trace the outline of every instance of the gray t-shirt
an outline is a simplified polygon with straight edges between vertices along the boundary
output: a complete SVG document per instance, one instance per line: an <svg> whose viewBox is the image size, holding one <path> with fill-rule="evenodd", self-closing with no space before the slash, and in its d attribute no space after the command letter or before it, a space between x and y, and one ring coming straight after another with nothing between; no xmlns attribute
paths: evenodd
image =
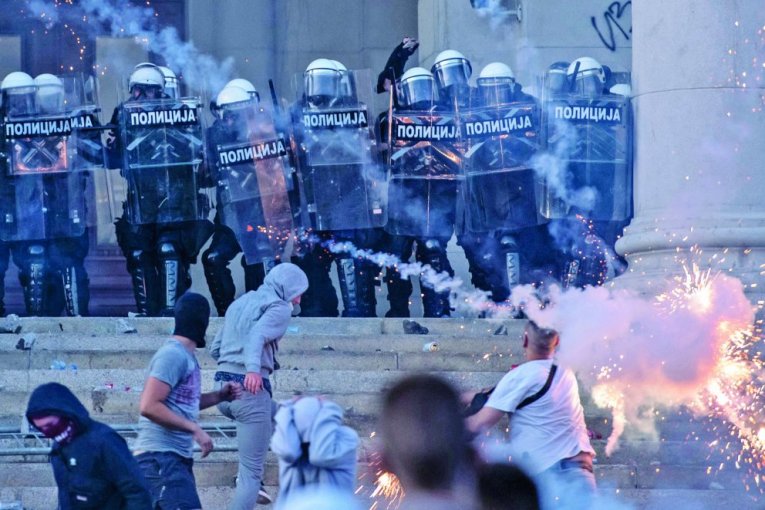
<svg viewBox="0 0 765 510"><path fill-rule="evenodd" d="M201 378L200 367L195 357L178 340L170 339L154 355L149 366L148 375L168 384L172 388L164 403L172 412L194 422L198 422L201 391ZM184 457L191 458L193 447L193 433L169 429L157 424L142 416L139 420L139 434L134 446L134 451L167 451L174 452Z"/></svg>

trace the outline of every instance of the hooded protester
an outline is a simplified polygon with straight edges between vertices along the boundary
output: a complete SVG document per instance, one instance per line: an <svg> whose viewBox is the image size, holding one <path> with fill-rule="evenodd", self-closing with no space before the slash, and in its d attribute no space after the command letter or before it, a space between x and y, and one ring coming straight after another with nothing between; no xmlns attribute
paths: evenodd
<svg viewBox="0 0 765 510"><path fill-rule="evenodd" d="M295 305L299 305L301 295L308 289L308 277L299 267L291 263L283 263L273 268L266 276L262 286L241 296L232 303L226 312L224 325L216 336L210 348L211 356L218 361L218 370L215 375L216 388L230 381L242 383L246 391L242 398L231 403L223 402L218 407L222 414L236 421L239 458L238 481L233 503L230 508L236 510L252 510L260 496L267 497L262 488L264 462L272 432L272 391L269 377L278 366L276 358L280 340L286 331Z"/></svg>
<svg viewBox="0 0 765 510"><path fill-rule="evenodd" d="M350 495L354 493L356 478L357 448L359 444L359 437L355 430L342 424L343 411L336 403L315 397L306 397L295 400L290 400L282 403L275 419L275 431L271 441L271 449L279 459L279 489L278 508L291 508L291 498L303 488L320 486L335 489Z"/></svg>
<svg viewBox="0 0 765 510"><path fill-rule="evenodd" d="M241 387L235 383L226 383L212 392L202 393L200 367L194 351L205 346L205 334L209 322L210 308L206 298L196 293L186 292L177 302L174 310L175 326L173 335L155 354L150 362L149 371L140 400L139 434L134 445L134 452L143 473L150 486L153 508L164 510L189 510L201 508L193 472L193 442L198 443L202 451L202 458L206 457L213 448L212 440L198 422L199 411L225 401L231 401L242 395Z"/></svg>
<svg viewBox="0 0 765 510"><path fill-rule="evenodd" d="M52 440L52 450L50 458L58 490L58 509L63 510L78 508L97 508L103 510L147 510L151 508L151 499L147 484L130 452L124 439L113 429L102 423L91 419L87 410L77 398L67 387L57 383L48 383L37 387L30 397L26 413L27 419L46 437Z"/></svg>

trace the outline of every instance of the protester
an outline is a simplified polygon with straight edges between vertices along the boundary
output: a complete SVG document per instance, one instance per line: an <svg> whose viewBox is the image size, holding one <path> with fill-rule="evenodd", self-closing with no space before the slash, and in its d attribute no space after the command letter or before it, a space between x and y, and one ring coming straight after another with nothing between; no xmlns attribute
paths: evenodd
<svg viewBox="0 0 765 510"><path fill-rule="evenodd" d="M192 469L193 461L192 455L194 441L200 446L203 459L214 449L212 440L199 423L199 411L224 401L228 402L240 397L242 393L241 386L235 383L226 383L213 392L201 393L200 367L195 355L195 349L205 347L205 335L209 320L210 308L206 298L196 293L186 292L177 302L175 308L175 326L173 336L154 355L149 366L149 371L140 400L139 434L134 446L134 453L150 486L153 508L164 510L184 510L201 508Z"/></svg>
<svg viewBox="0 0 765 510"><path fill-rule="evenodd" d="M587 508L596 490L593 468L594 451L589 441L576 378L570 369L559 369L552 358L559 343L559 335L555 330L541 328L530 320L524 331L524 350L526 361L508 372L493 391L482 409L467 419L467 428L474 433L482 433L497 423L506 413L510 413L509 451L511 459L537 479L540 484L544 498L560 498L560 508Z"/></svg>
<svg viewBox="0 0 765 510"><path fill-rule="evenodd" d="M230 403L223 403L218 406L222 414L236 421L239 458L239 465L236 491L231 508L235 510L252 510L262 492L262 485L264 462L272 432L272 391L269 377L278 366L276 356L279 346L279 341L286 331L295 305L299 305L301 296L308 287L308 280L304 272L296 265L289 263L282 263L273 268L265 277L263 285L254 291L247 292L232 303L226 312L224 324L210 348L211 356L218 361L218 371L215 375L216 387L222 387L229 381L242 383L246 391L241 399Z"/></svg>
<svg viewBox="0 0 765 510"><path fill-rule="evenodd" d="M538 492L534 481L521 469L513 464L499 463L493 463L481 467L479 471L479 491L481 503L481 510L539 510L540 506Z"/></svg>
<svg viewBox="0 0 765 510"><path fill-rule="evenodd" d="M107 425L91 419L87 410L72 392L67 387L57 383L48 383L37 387L30 396L26 413L27 419L46 437L52 440L52 449L50 459L58 489L58 509L65 510L76 508L97 508L103 510L148 510L152 507L148 486L128 448L124 439Z"/></svg>
<svg viewBox="0 0 765 510"><path fill-rule="evenodd" d="M359 443L358 433L351 428L343 425L343 412L339 405L319 397L304 397L283 402L275 417L275 431L271 441L271 449L279 460L279 486L278 508L287 509L292 495L305 487L319 486L353 494L356 483L357 450Z"/></svg>
<svg viewBox="0 0 765 510"><path fill-rule="evenodd" d="M379 431L382 442L382 454L383 466L397 476L406 493L401 506L401 510L469 510L477 507L476 501L475 459L467 438L467 433L460 412L460 406L456 392L449 384L438 378L430 375L414 375L401 380L385 394L380 415Z"/></svg>

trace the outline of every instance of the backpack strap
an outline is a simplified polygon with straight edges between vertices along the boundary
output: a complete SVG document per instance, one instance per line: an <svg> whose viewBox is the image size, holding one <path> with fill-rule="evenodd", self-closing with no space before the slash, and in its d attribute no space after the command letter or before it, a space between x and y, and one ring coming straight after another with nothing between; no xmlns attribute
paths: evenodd
<svg viewBox="0 0 765 510"><path fill-rule="evenodd" d="M548 377L544 385L539 391L532 395L526 398L517 406L515 410L517 411L535 402L545 395L551 386L555 375L557 371L557 365L552 364L549 373Z"/></svg>

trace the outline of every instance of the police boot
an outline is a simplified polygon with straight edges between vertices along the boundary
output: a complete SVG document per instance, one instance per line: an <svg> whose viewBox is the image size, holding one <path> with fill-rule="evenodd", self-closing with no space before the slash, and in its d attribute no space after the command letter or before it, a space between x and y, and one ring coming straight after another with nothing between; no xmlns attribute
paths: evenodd
<svg viewBox="0 0 765 510"><path fill-rule="evenodd" d="M28 316L41 316L44 312L46 283L46 271L45 248L41 245L36 244L30 246L25 250L28 257L25 266L20 277L22 285L26 310Z"/></svg>
<svg viewBox="0 0 765 510"><path fill-rule="evenodd" d="M66 312L68 316L88 316L89 294L89 279L83 266L67 266L62 272L62 279Z"/></svg>
<svg viewBox="0 0 765 510"><path fill-rule="evenodd" d="M492 291L493 298L495 302L506 301L509 297L511 289L521 284L521 272L520 249L514 237L507 235L500 238L500 251L503 256L503 270L498 284L493 286Z"/></svg>
<svg viewBox="0 0 765 510"><path fill-rule="evenodd" d="M127 260L128 270L131 276L131 280L138 314L145 316L152 316L156 315L158 307L157 293L159 286L154 260L150 253L143 250L134 250L128 253Z"/></svg>
<svg viewBox="0 0 765 510"><path fill-rule="evenodd" d="M160 316L166 317L170 317L174 316L174 308L178 298L183 294L189 281L185 270L185 266L180 259L180 255L175 245L170 242L162 242L159 247L159 264L161 296L161 303Z"/></svg>
<svg viewBox="0 0 765 510"><path fill-rule="evenodd" d="M318 257L315 253L311 252L302 257L293 257L292 261L304 271L308 279L309 287L302 297L300 308L300 317L338 317L338 301L335 289L332 284L329 273L331 264L328 253Z"/></svg>
<svg viewBox="0 0 765 510"><path fill-rule="evenodd" d="M338 259L338 276L344 308L342 317L372 317L376 316L373 277L371 268L365 266L362 261L349 258Z"/></svg>
<svg viewBox="0 0 765 510"><path fill-rule="evenodd" d="M424 281L421 277L421 283L424 317L446 317L450 316L450 311L449 292L436 292L431 283ZM435 271L439 273L446 272L452 276L453 271L446 257L445 245L437 240L427 240L424 245L424 256L421 254L421 262L427 264Z"/></svg>
<svg viewBox="0 0 765 510"><path fill-rule="evenodd" d="M241 260L241 263L244 269L245 287L246 291L256 290L263 284L265 277L278 263L278 261L274 259L264 259L261 263L247 264L244 255Z"/></svg>
<svg viewBox="0 0 765 510"><path fill-rule="evenodd" d="M413 289L412 283L409 278L402 278L399 272L391 268L387 268L385 278L387 290L387 298L391 307L385 314L386 317L395 317L406 318L410 317L409 302Z"/></svg>
<svg viewBox="0 0 765 510"><path fill-rule="evenodd" d="M202 261L205 277L212 299L217 311L219 317L223 317L227 309L233 301L235 297L235 285L230 271L228 267L229 262L221 253L216 250L209 249L203 254Z"/></svg>

